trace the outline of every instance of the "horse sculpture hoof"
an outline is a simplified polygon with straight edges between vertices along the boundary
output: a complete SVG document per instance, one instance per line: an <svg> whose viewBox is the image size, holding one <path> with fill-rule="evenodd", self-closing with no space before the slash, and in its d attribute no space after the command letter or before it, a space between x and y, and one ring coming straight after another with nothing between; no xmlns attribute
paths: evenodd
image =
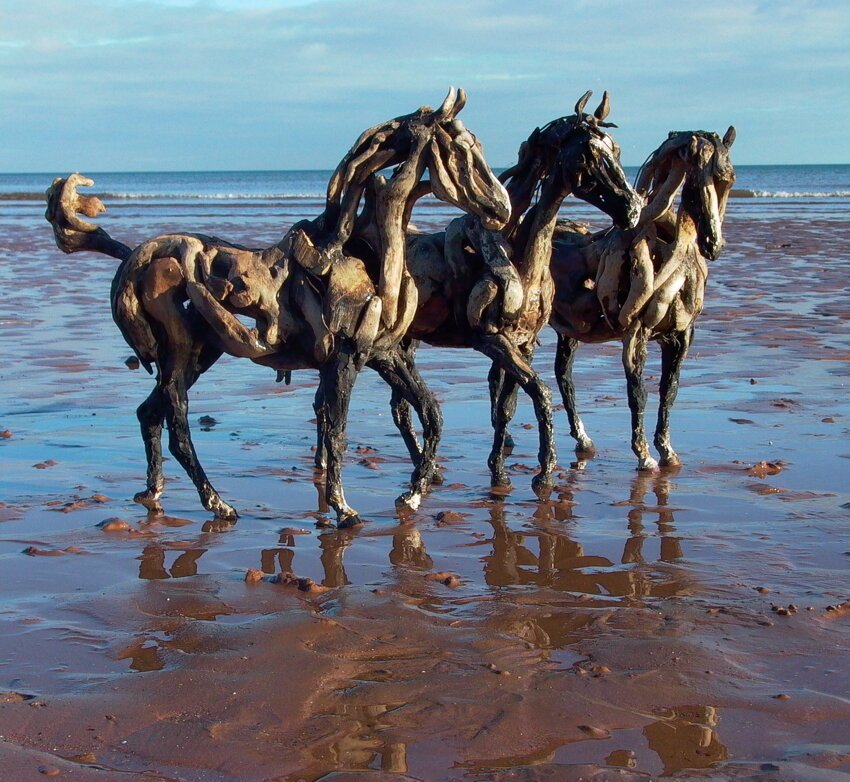
<svg viewBox="0 0 850 782"><path fill-rule="evenodd" d="M352 514L344 516L338 519L337 526L338 529L349 529L362 526L364 522L361 519L357 513L352 513Z"/></svg>
<svg viewBox="0 0 850 782"><path fill-rule="evenodd" d="M396 508L399 510L404 510L417 511L421 503L422 495L418 492L408 491L398 497L395 502Z"/></svg>
<svg viewBox="0 0 850 782"><path fill-rule="evenodd" d="M658 462L651 456L647 456L639 459L637 470L641 472L649 472L658 470L659 466Z"/></svg>
<svg viewBox="0 0 850 782"><path fill-rule="evenodd" d="M551 471L538 473L532 480L532 489L537 496L541 498L541 495L546 495L550 493L554 485L554 483Z"/></svg>
<svg viewBox="0 0 850 782"><path fill-rule="evenodd" d="M159 500L160 492L149 489L134 495L133 501L141 505L146 508L151 512L156 513L162 513L163 508Z"/></svg>
<svg viewBox="0 0 850 782"><path fill-rule="evenodd" d="M582 439L578 439L576 443L575 450L576 454L588 457L596 456L596 449L593 441L589 438L584 438Z"/></svg>
<svg viewBox="0 0 850 782"><path fill-rule="evenodd" d="M239 518L237 511L231 506L219 498L212 498L206 506L208 510L215 514L216 519L227 521L234 521Z"/></svg>
<svg viewBox="0 0 850 782"><path fill-rule="evenodd" d="M502 471L491 474L491 487L511 487L511 481L507 473Z"/></svg>

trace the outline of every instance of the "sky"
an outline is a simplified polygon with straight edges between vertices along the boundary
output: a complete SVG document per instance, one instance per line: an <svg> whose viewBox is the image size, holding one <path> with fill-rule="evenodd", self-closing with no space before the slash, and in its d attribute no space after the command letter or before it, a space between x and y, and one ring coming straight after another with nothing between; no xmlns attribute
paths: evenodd
<svg viewBox="0 0 850 782"><path fill-rule="evenodd" d="M584 90L594 90L593 106L607 88L625 165L639 164L673 129L737 130L735 164L850 162L850 4L845 0L715 0L667 2L645 0L263 0L0 0L0 172L332 169L363 129L423 105L439 105L450 85L463 86L470 97L461 119L482 141L488 161L495 167L513 162L519 143L537 126L569 113Z"/></svg>

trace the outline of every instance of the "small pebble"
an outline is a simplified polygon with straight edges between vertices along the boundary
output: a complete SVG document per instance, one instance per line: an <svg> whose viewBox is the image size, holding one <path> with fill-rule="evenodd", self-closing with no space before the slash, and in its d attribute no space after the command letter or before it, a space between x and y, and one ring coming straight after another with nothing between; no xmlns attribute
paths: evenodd
<svg viewBox="0 0 850 782"><path fill-rule="evenodd" d="M38 769L39 773L49 777L54 777L60 775L60 770L53 766L41 765Z"/></svg>
<svg viewBox="0 0 850 782"><path fill-rule="evenodd" d="M300 591L315 595L324 593L332 589L330 587L316 583L312 578L298 578L298 588Z"/></svg>
<svg viewBox="0 0 850 782"><path fill-rule="evenodd" d="M128 357L124 362L128 369L133 370L137 370L141 367L140 361L137 356L133 355Z"/></svg>
<svg viewBox="0 0 850 782"><path fill-rule="evenodd" d="M11 431L7 429L7 430L0 431L0 439L9 439L13 436Z"/></svg>
<svg viewBox="0 0 850 782"><path fill-rule="evenodd" d="M610 737L610 730L589 725L579 725L578 728L589 737L595 739L606 739Z"/></svg>
<svg viewBox="0 0 850 782"><path fill-rule="evenodd" d="M66 759L75 763L91 765L97 763L97 756L91 752L86 752L71 756Z"/></svg>
<svg viewBox="0 0 850 782"><path fill-rule="evenodd" d="M789 695L784 693L782 693L772 696L775 699L785 701L790 700L790 696Z"/></svg>
<svg viewBox="0 0 850 782"><path fill-rule="evenodd" d="M96 526L105 532L110 532L129 531L131 527L128 522L117 517L110 517L98 523Z"/></svg>
<svg viewBox="0 0 850 782"><path fill-rule="evenodd" d="M464 521L466 514L454 511L441 511L434 516L439 525L446 525L459 523Z"/></svg>

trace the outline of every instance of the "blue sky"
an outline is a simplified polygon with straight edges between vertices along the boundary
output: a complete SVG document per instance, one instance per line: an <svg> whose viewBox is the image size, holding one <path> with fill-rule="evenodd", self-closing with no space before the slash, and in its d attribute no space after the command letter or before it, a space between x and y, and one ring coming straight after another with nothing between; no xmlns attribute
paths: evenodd
<svg viewBox="0 0 850 782"><path fill-rule="evenodd" d="M462 119L483 141L488 159L495 167L513 161L519 143L537 125L569 112L582 91L608 89L625 164L637 164L673 129L737 130L736 163L850 162L847 146L850 109L850 5L844 0L708 0L699 3L614 0L406 0L199 0L0 0L0 171L66 171L332 168L362 129L388 118L441 100L450 84L464 86L470 97Z"/></svg>

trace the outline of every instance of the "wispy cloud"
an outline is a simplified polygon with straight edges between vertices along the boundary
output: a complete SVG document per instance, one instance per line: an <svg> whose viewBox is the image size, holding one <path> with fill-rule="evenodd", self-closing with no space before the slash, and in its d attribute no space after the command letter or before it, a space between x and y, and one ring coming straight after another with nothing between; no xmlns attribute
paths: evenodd
<svg viewBox="0 0 850 782"><path fill-rule="evenodd" d="M507 163L532 127L567 112L584 89L611 90L618 138L629 162L640 162L670 128L739 126L736 160L749 162L847 160L845 129L849 123L850 17L844 3L831 0L719 0L702 4L616 0L530 0L521 6L510 0L412 0L403 4L382 0L95 0L78 4L60 0L0 1L0 169L332 167L362 128L426 102L437 103L450 83L464 85L471 97L463 119L482 139L493 164ZM829 122L819 125L817 143L812 143L811 126L793 117L829 108ZM782 106L788 107L788 122L779 123Z"/></svg>

